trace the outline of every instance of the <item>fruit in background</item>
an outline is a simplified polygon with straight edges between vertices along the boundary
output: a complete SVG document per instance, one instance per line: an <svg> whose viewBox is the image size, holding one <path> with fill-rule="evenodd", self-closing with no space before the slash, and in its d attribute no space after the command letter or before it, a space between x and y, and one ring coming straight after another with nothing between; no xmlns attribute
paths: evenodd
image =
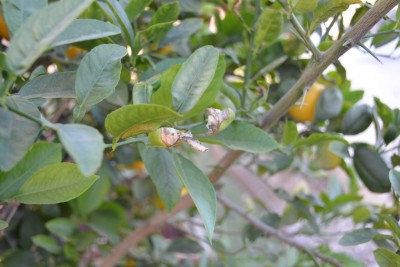
<svg viewBox="0 0 400 267"><path fill-rule="evenodd" d="M323 85L316 82L311 87L307 93L305 97L304 102L303 104L297 104L291 107L288 112L289 116L296 120L300 122L310 122L314 120L316 107L319 98L321 94L324 89ZM303 102L302 98L300 98L298 102Z"/></svg>
<svg viewBox="0 0 400 267"><path fill-rule="evenodd" d="M68 47L66 51L66 54L68 59L72 60L76 58L77 58L78 55L83 53L85 50L79 47L72 45L68 46Z"/></svg>
<svg viewBox="0 0 400 267"><path fill-rule="evenodd" d="M341 162L341 157L334 153L330 150L330 146L331 142L330 141L326 141L322 143L321 143L317 146L316 159L316 161L319 167L326 170L330 170L335 168L339 166Z"/></svg>
<svg viewBox="0 0 400 267"><path fill-rule="evenodd" d="M9 40L9 33L8 28L6 24L2 15L0 13L0 35L1 37L7 39L5 40Z"/></svg>

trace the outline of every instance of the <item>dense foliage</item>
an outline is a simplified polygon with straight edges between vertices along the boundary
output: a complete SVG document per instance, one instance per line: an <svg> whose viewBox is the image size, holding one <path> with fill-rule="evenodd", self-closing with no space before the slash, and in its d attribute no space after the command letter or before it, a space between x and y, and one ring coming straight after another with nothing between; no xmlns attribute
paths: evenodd
<svg viewBox="0 0 400 267"><path fill-rule="evenodd" d="M336 48L351 27L372 28L361 20L379 8L388 11L400 1L382 0L374 6L357 0L245 0L181 1L157 0L2 0L0 26L2 41L0 57L0 206L0 264L6 266L110 266L117 262L123 266L362 266L373 259L381 266L400 266L400 228L397 221L400 189L399 154L400 110L391 108L375 96L373 105L363 103L363 90L354 90L339 59L328 57L355 46L379 60L373 50L396 41L399 48L400 11L389 13L379 22L377 31L352 44L352 36ZM372 143L350 142L345 137L364 132L370 127L375 128L375 139ZM375 244L366 248L375 258L354 255L349 247L368 242ZM376 204L364 201L367 191L381 194L389 201ZM343 12L350 6L355 8L348 26ZM313 70L318 62L328 62L333 68ZM232 164L234 171L222 176Z"/></svg>

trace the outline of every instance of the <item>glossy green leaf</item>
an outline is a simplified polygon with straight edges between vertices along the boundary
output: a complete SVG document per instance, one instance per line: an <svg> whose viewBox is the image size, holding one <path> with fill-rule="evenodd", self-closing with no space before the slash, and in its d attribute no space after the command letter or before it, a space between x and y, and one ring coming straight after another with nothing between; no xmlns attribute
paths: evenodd
<svg viewBox="0 0 400 267"><path fill-rule="evenodd" d="M315 113L315 121L322 121L326 120L331 119L339 115L342 108L343 102L343 96L341 92L338 88L334 87L330 87L323 90L319 98L318 97Z"/></svg>
<svg viewBox="0 0 400 267"><path fill-rule="evenodd" d="M395 193L398 195L400 195L400 172L394 169L391 169L389 173L389 179L391 183L392 188L393 188Z"/></svg>
<svg viewBox="0 0 400 267"><path fill-rule="evenodd" d="M378 29L378 33L380 33L387 32L384 34L382 34L374 36L372 40L371 45L375 47L376 48L378 48L385 45L398 38L399 36L399 32L397 32L393 31L395 27L395 23L385 23Z"/></svg>
<svg viewBox="0 0 400 267"><path fill-rule="evenodd" d="M104 2L97 2L101 7L112 22L119 27L122 31L122 35L127 45L133 47L134 41L134 32L128 17L121 5L117 0L107 0Z"/></svg>
<svg viewBox="0 0 400 267"><path fill-rule="evenodd" d="M132 94L133 104L150 104L153 91L153 87L149 84L145 82L139 82L135 84L132 90Z"/></svg>
<svg viewBox="0 0 400 267"><path fill-rule="evenodd" d="M155 25L161 23L169 22L174 21L178 18L179 12L179 6L178 2L172 2L163 5L159 8L158 8L156 12L153 16L149 23L149 26Z"/></svg>
<svg viewBox="0 0 400 267"><path fill-rule="evenodd" d="M34 141L36 139L41 127L37 123L16 114L8 110L1 108L0 109L0 170L4 171L8 171L14 167L24 156ZM7 97L7 103L11 106L31 115L38 118L40 114L36 106L27 100L17 96Z"/></svg>
<svg viewBox="0 0 400 267"><path fill-rule="evenodd" d="M115 25L98 20L92 19L76 19L53 41L52 45L53 47L72 43L90 40L116 35L121 33L121 30Z"/></svg>
<svg viewBox="0 0 400 267"><path fill-rule="evenodd" d="M348 144L348 142L342 137L338 135L334 134L329 134L316 133L312 134L306 138L298 140L295 145L295 149L299 148L299 147L307 145L307 146L314 145L320 143L324 141L339 141L345 143L343 144Z"/></svg>
<svg viewBox="0 0 400 267"><path fill-rule="evenodd" d="M41 235L37 235L32 238L33 243L39 247L40 247L53 254L57 254L61 253L62 249L60 245L58 244L56 240L49 236L40 234Z"/></svg>
<svg viewBox="0 0 400 267"><path fill-rule="evenodd" d="M133 21L144 11L145 7L149 5L152 1L153 0L130 0L128 4L126 5L125 10L127 16L131 22L135 22Z"/></svg>
<svg viewBox="0 0 400 267"><path fill-rule="evenodd" d="M310 25L309 29L309 33L313 32L316 27L322 22L325 22L328 18L333 16L345 10L350 6L348 5L360 3L362 2L359 0L319 0L318 6L316 8L313 13L313 19Z"/></svg>
<svg viewBox="0 0 400 267"><path fill-rule="evenodd" d="M365 185L369 190L373 192L380 193L389 192L391 188L391 184L389 178L389 169L384 161L379 154L367 146L360 146L355 148L354 152L353 161L354 166L359 176Z"/></svg>
<svg viewBox="0 0 400 267"><path fill-rule="evenodd" d="M343 246L352 246L357 245L371 241L375 236L379 234L380 233L376 230L371 228L360 228L362 229L357 229L347 233L339 240L339 244Z"/></svg>
<svg viewBox="0 0 400 267"><path fill-rule="evenodd" d="M203 19L197 18L190 18L182 20L180 24L172 28L161 42L161 45L166 45L180 43L188 40L189 37L195 33L200 31L202 28L204 22ZM182 2L180 2L181 4L181 8L182 6Z"/></svg>
<svg viewBox="0 0 400 267"><path fill-rule="evenodd" d="M179 154L175 153L173 155L173 164L179 177L186 188L192 199L199 213L203 220L209 240L212 240L216 219L216 194L213 186L206 175L195 165L189 160Z"/></svg>
<svg viewBox="0 0 400 267"><path fill-rule="evenodd" d="M17 200L25 204L53 204L68 201L79 196L84 192L97 180L98 176L94 175L86 177L81 173L77 165L70 163L57 163L41 169L32 175L23 185L19 190L18 193L13 196L13 199Z"/></svg>
<svg viewBox="0 0 400 267"><path fill-rule="evenodd" d="M23 74L34 62L40 55L50 47L55 39L72 23L74 19L94 1L92 0L62 0L49 4L47 7L43 8L28 18L15 33L10 43L6 57L9 68L16 74Z"/></svg>
<svg viewBox="0 0 400 267"><path fill-rule="evenodd" d="M47 222L46 221L45 227L52 233L56 235L61 237L68 238L72 237L73 234L77 232L78 229L76 224L69 219L63 218L59 217L61 218L55 218Z"/></svg>
<svg viewBox="0 0 400 267"><path fill-rule="evenodd" d="M6 199L10 197L15 194L24 183L37 171L48 165L60 162L61 160L61 145L54 143L48 143L40 142L34 144L28 151L22 160L18 162L16 166L9 171L4 173L0 172L0 199Z"/></svg>
<svg viewBox="0 0 400 267"><path fill-rule="evenodd" d="M6 229L8 227L8 223L6 221L2 220L0 220L0 231Z"/></svg>
<svg viewBox="0 0 400 267"><path fill-rule="evenodd" d="M162 73L161 78L161 85L159 89L155 92L152 95L152 103L155 104L164 106L168 107L172 109L173 108L172 99L172 94L171 89L177 74L182 66L181 64L176 64L167 69L166 71Z"/></svg>
<svg viewBox="0 0 400 267"><path fill-rule="evenodd" d="M34 13L39 10L47 6L47 0L28 0L30 1L22 0L5 0L2 2L3 6L3 10L4 18L7 24L8 29L11 35Z"/></svg>
<svg viewBox="0 0 400 267"><path fill-rule="evenodd" d="M157 44L161 41L171 28L172 28L173 22L163 22L165 23L160 23L153 25L150 26L144 30L140 32L140 36L145 36L145 42L142 41L140 46L139 47L145 46L147 44L151 42L153 42Z"/></svg>
<svg viewBox="0 0 400 267"><path fill-rule="evenodd" d="M262 153L271 151L280 147L280 145L269 135L261 129L247 122L236 121L232 122L230 126L221 132L214 136L202 137L198 139L204 142L213 143L224 145L232 149L237 150L241 150L253 153Z"/></svg>
<svg viewBox="0 0 400 267"><path fill-rule="evenodd" d="M106 117L105 124L106 130L115 137L127 138L133 136L152 131L160 127L163 122L179 117L180 115L174 111L166 107L152 104L133 104L131 105L127 105L112 112Z"/></svg>
<svg viewBox="0 0 400 267"><path fill-rule="evenodd" d="M107 170L107 166L103 165L100 169L98 173L100 177L90 188L76 199L76 203L79 214L86 215L94 211L101 206L101 205L105 200L109 192L111 186L110 175Z"/></svg>
<svg viewBox="0 0 400 267"><path fill-rule="evenodd" d="M172 210L179 199L182 187L182 183L174 167L173 157L169 151L165 149L161 148L150 147L146 147L141 150L141 155L152 180L162 201L165 205L168 211L172 211Z"/></svg>
<svg viewBox="0 0 400 267"><path fill-rule="evenodd" d="M200 48L193 53L182 66L177 75L172 86L172 100L175 110L179 113L183 114L191 110L197 103L211 82L215 74L219 59L219 53L217 49L211 46L205 46Z"/></svg>
<svg viewBox="0 0 400 267"><path fill-rule="evenodd" d="M220 90L222 94L228 98L233 104L236 108L240 108L241 102L240 94L239 93L237 89L230 85L224 82Z"/></svg>
<svg viewBox="0 0 400 267"><path fill-rule="evenodd" d="M203 251L203 247L199 245L196 241L186 238L178 238L173 240L169 246L167 247L166 252L173 253L183 253L188 254L195 253L199 253Z"/></svg>
<svg viewBox="0 0 400 267"><path fill-rule="evenodd" d="M282 144L283 146L287 146L293 143L297 140L298 136L297 124L295 122L288 120L287 120L284 125L282 139Z"/></svg>
<svg viewBox="0 0 400 267"><path fill-rule="evenodd" d="M58 72L51 74L41 75L31 80L22 86L19 92L19 95L29 99L32 98L74 98L76 97L74 83L75 85L76 72L72 71L65 72Z"/></svg>
<svg viewBox="0 0 400 267"><path fill-rule="evenodd" d="M52 126L57 132L59 138L65 149L78 165L83 174L86 176L93 175L100 166L102 162L104 146L103 137L97 129L86 125L78 124L56 124Z"/></svg>
<svg viewBox="0 0 400 267"><path fill-rule="evenodd" d="M314 10L316 8L319 1L320 0L293 0L289 1L290 4L292 9L296 10L294 11L306 12L310 12Z"/></svg>
<svg viewBox="0 0 400 267"><path fill-rule="evenodd" d="M82 106L89 107L98 103L112 94L119 81L122 67L121 60L127 53L126 48L118 45L110 44L105 44L96 47L89 52L82 60L77 70L75 85L75 88L78 102Z"/></svg>
<svg viewBox="0 0 400 267"><path fill-rule="evenodd" d="M283 16L281 12L277 10L269 8L266 8L261 14L256 24L256 29L254 42L255 44L255 51L259 50L259 49L264 42L265 46L269 46L276 42L278 38L282 31L283 23Z"/></svg>
<svg viewBox="0 0 400 267"><path fill-rule="evenodd" d="M375 259L379 265L381 267L389 267L400 266L400 256L394 252L391 251L385 248L379 248L374 251L374 255Z"/></svg>

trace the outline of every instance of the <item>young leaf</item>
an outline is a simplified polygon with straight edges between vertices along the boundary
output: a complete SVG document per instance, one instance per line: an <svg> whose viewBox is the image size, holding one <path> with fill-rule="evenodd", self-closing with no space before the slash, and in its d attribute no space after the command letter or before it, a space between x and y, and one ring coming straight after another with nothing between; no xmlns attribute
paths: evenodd
<svg viewBox="0 0 400 267"><path fill-rule="evenodd" d="M393 252L388 249L384 248L379 248L374 251L374 256L376 260L380 267L385 267L400 266L400 256L394 252Z"/></svg>
<svg viewBox="0 0 400 267"><path fill-rule="evenodd" d="M288 3L291 3L291 8L295 10L295 11L306 12L310 12L314 10L316 8L319 1L320 0L292 0Z"/></svg>
<svg viewBox="0 0 400 267"><path fill-rule="evenodd" d="M47 99L52 98L76 98L74 83L75 85L76 72L72 71L68 71L66 72L58 72L51 74L41 75L31 80L22 86L19 92L19 95L29 99L34 98L43 98Z"/></svg>
<svg viewBox="0 0 400 267"><path fill-rule="evenodd" d="M178 18L179 12L179 3L177 2L172 2L161 6L162 7L158 8L156 12L152 18L149 23L149 26L155 25L161 23L170 22L174 21Z"/></svg>
<svg viewBox="0 0 400 267"><path fill-rule="evenodd" d="M70 220L69 219L58 217L60 218L55 218L49 221L45 224L45 226L50 232L54 234L62 237L67 238L71 237L78 229L76 224Z"/></svg>
<svg viewBox="0 0 400 267"><path fill-rule="evenodd" d="M92 19L76 19L52 42L52 47L78 42L96 39L116 35L121 33L120 29L115 25L98 20Z"/></svg>
<svg viewBox="0 0 400 267"><path fill-rule="evenodd" d="M183 114L191 110L197 103L211 82L215 74L219 59L219 53L217 49L211 46L205 46L200 48L193 53L182 66L177 75L172 86L172 98L174 107L177 112Z"/></svg>
<svg viewBox="0 0 400 267"><path fill-rule="evenodd" d="M56 240L49 236L48 236L40 234L33 237L32 238L33 243L39 247L40 247L53 254L57 254L61 253L62 249L62 247L58 244Z"/></svg>
<svg viewBox="0 0 400 267"><path fill-rule="evenodd" d="M324 142L325 141L339 141L345 143L343 144L348 144L347 140L340 136L335 134L327 134L316 133L312 134L306 138L302 139L300 139L295 143L295 147L294 148L296 149L302 146L309 145L313 145Z"/></svg>
<svg viewBox="0 0 400 267"><path fill-rule="evenodd" d="M36 143L29 149L27 153L24 157L14 168L7 172L1 173L0 171L0 199L6 199L10 197L18 191L19 189L26 181L31 176L37 171L48 165L60 162L61 160L61 145L54 143L49 143L39 142L41 143Z"/></svg>
<svg viewBox="0 0 400 267"><path fill-rule="evenodd" d="M287 146L293 143L297 140L298 136L297 124L295 122L288 120L287 120L284 125L282 140L282 145Z"/></svg>
<svg viewBox="0 0 400 267"><path fill-rule="evenodd" d="M216 219L216 196L215 191L213 186L206 175L195 165L189 160L179 154L175 153L173 155L173 161L176 172L179 177L189 193L195 204L199 213L203 220L207 233L209 240L212 240Z"/></svg>
<svg viewBox="0 0 400 267"><path fill-rule="evenodd" d="M170 67L165 71L162 74L160 80L161 78L161 85L159 89L155 92L152 95L152 103L155 104L165 106L171 108L173 108L172 99L172 95L171 88L172 90L172 85L179 71L182 66L181 64L177 64Z"/></svg>
<svg viewBox="0 0 400 267"><path fill-rule="evenodd" d="M126 138L155 130L160 127L162 123L170 119L180 117L180 115L174 111L166 107L153 104L133 104L131 105L127 105L112 112L106 117L105 124L107 131L117 138Z"/></svg>
<svg viewBox="0 0 400 267"><path fill-rule="evenodd" d="M183 253L188 254L193 253L199 253L203 251L203 247L199 245L196 241L186 238L178 238L174 240L173 240L166 250L166 252L171 253Z"/></svg>
<svg viewBox="0 0 400 267"><path fill-rule="evenodd" d="M51 4L35 13L27 19L15 33L10 43L6 56L9 69L19 75L24 73L44 51L51 47L52 43L72 22L75 17L76 17L91 4L94 0L62 0Z"/></svg>
<svg viewBox="0 0 400 267"><path fill-rule="evenodd" d="M357 229L347 233L339 240L339 244L343 246L352 246L357 245L371 241L375 236L379 234L377 230L369 228L363 228L361 229Z"/></svg>
<svg viewBox="0 0 400 267"><path fill-rule="evenodd" d="M82 106L89 107L98 103L112 94L120 78L121 68L122 70L121 58L125 56L127 52L125 47L112 44L103 44L105 45L100 45L91 50L82 60L77 70L75 85L78 103Z"/></svg>
<svg viewBox="0 0 400 267"><path fill-rule="evenodd" d="M8 171L14 167L24 156L36 138L41 128L37 123L0 107L0 170L4 171ZM40 114L36 106L27 100L17 96L7 97L7 103L12 106L35 117L39 117Z"/></svg>
<svg viewBox="0 0 400 267"><path fill-rule="evenodd" d="M4 16L9 32L13 35L16 30L34 13L39 10L47 6L47 0L32 0L28 1L14 0L3 0L3 12Z"/></svg>
<svg viewBox="0 0 400 267"><path fill-rule="evenodd" d="M152 1L153 0L130 0L130 1L125 8L125 11L130 22L134 22L135 19L144 11L145 7L149 5Z"/></svg>
<svg viewBox="0 0 400 267"><path fill-rule="evenodd" d="M175 170L172 155L168 150L161 148L150 147L146 147L141 150L141 155L152 180L162 201L165 205L168 211L172 211L172 210L180 197L180 193L182 188L182 183Z"/></svg>
<svg viewBox="0 0 400 267"><path fill-rule="evenodd" d="M79 196L85 191L97 180L98 176L94 175L87 177L83 176L76 164L68 163L57 163L41 169L30 177L26 182L12 198L26 204L54 204L68 201Z"/></svg>
<svg viewBox="0 0 400 267"><path fill-rule="evenodd" d="M253 153L262 153L271 151L280 147L278 143L270 136L266 132L259 128L249 123L237 121L232 122L230 126L221 132L214 136L201 137L199 140L204 142L213 143L224 145L232 149L237 150L241 150Z"/></svg>
<svg viewBox="0 0 400 267"><path fill-rule="evenodd" d="M100 166L102 162L104 145L103 140L103 136L94 128L86 125L78 124L56 124L52 126L56 131L63 145L67 151L74 160L78 164L79 168L85 176L93 175Z"/></svg>
<svg viewBox="0 0 400 267"><path fill-rule="evenodd" d="M283 17L282 13L276 10L270 8L266 8L261 14L256 24L256 30L254 44L255 42L255 53L260 47L264 41L266 46L272 45L278 38L282 31L283 23Z"/></svg>

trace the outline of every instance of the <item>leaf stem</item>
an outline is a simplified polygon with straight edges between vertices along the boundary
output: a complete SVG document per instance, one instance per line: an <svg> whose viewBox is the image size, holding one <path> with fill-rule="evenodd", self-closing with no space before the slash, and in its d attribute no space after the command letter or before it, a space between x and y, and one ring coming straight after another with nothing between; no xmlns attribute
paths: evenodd
<svg viewBox="0 0 400 267"><path fill-rule="evenodd" d="M312 42L307 33L302 26L295 16L290 10L288 3L284 0L278 0L278 1L284 9L288 12L289 16L289 20L295 29L304 45L310 50L313 55L314 59L317 61L319 61L322 55L320 51L318 49Z"/></svg>
<svg viewBox="0 0 400 267"><path fill-rule="evenodd" d="M374 33L363 36L362 39L364 39L377 36L391 34L395 34L400 35L400 30L388 30L390 31L386 31Z"/></svg>
<svg viewBox="0 0 400 267"><path fill-rule="evenodd" d="M10 89L17 77L18 76L13 75L9 73L9 75L6 79L5 81L0 88L0 97L1 103L5 103L5 98L7 95Z"/></svg>
<svg viewBox="0 0 400 267"><path fill-rule="evenodd" d="M43 125L43 123L41 119L37 117L33 116L18 109L11 105L7 104L2 104L5 108L13 112L14 113L19 115L34 122L35 122L41 126Z"/></svg>
<svg viewBox="0 0 400 267"><path fill-rule="evenodd" d="M136 143L140 142L145 143L145 142L147 139L147 137L140 137L136 138L130 138L124 141L118 142L119 143L115 144L115 148L125 145ZM108 149L113 147L113 144L104 144L104 149Z"/></svg>

